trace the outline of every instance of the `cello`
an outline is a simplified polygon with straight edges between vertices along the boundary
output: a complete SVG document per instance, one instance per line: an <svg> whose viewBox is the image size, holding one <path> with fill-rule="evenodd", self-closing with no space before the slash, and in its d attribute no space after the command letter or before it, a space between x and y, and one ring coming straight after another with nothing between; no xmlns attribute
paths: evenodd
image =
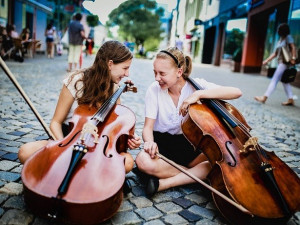
<svg viewBox="0 0 300 225"><path fill-rule="evenodd" d="M202 99L201 104L195 103L189 107L188 114L182 122L182 131L186 138L192 143L195 148L201 149L208 159L212 167L208 177L212 187L250 212L246 213L227 201L219 195L212 193L215 204L219 210L227 220L233 224L244 225L253 224L282 224L287 222L295 212L300 211L300 180L294 171L290 168L272 152L267 151L260 146L257 138L250 135L250 127L245 120L242 114L233 106L225 101L209 99ZM189 77L188 80L197 91L203 89L193 80Z"/></svg>
<svg viewBox="0 0 300 225"><path fill-rule="evenodd" d="M74 114L70 122L71 131L64 139L57 141L51 141L44 147L31 156L25 163L21 173L24 189L24 199L26 204L33 212L42 217L53 218L63 222L75 224L95 224L107 220L115 214L120 206L123 198L123 186L125 178L125 157L119 154L126 151L128 136L134 135L135 121L135 115L130 109L124 106L116 104L117 100L124 91L132 91L136 92L136 88L129 84L124 84L98 109L85 105L80 105L75 109Z"/></svg>

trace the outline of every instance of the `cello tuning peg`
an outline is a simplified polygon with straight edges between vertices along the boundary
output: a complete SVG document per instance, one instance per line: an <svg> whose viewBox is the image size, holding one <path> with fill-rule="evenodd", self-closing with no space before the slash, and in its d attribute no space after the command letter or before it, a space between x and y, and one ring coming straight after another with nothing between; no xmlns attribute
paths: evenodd
<svg viewBox="0 0 300 225"><path fill-rule="evenodd" d="M134 85L133 87L128 87L128 91L133 91L131 92L137 93L137 89Z"/></svg>

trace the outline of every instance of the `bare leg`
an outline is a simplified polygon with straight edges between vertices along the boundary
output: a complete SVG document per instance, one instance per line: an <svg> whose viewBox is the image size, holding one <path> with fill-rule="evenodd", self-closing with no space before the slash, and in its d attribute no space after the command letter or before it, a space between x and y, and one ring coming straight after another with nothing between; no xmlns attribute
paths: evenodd
<svg viewBox="0 0 300 225"><path fill-rule="evenodd" d="M196 181L185 174L181 172L175 176L168 178L163 179L159 179L159 186L158 191L160 191L168 189L172 187L194 183L196 182ZM190 173L202 180L205 179L211 168L210 163L207 161L200 163L192 168L186 170Z"/></svg>
<svg viewBox="0 0 300 225"><path fill-rule="evenodd" d="M18 153L18 157L20 161L22 164L34 153L43 147L47 145L48 141L46 140L41 140L43 141L39 141L27 143L21 146Z"/></svg>
<svg viewBox="0 0 300 225"><path fill-rule="evenodd" d="M72 63L69 63L69 67L68 71L71 72L72 70Z"/></svg>
<svg viewBox="0 0 300 225"><path fill-rule="evenodd" d="M159 191L167 189L173 187L193 183L197 182L191 178L166 162L159 158L151 159L148 153L141 151L138 155L136 159L136 163L139 169L144 172L159 178L159 185L158 189ZM205 179L211 168L211 167L208 161L205 161L206 157L202 154L190 163L191 168L187 168L183 167L185 169L189 172L196 176L200 179Z"/></svg>

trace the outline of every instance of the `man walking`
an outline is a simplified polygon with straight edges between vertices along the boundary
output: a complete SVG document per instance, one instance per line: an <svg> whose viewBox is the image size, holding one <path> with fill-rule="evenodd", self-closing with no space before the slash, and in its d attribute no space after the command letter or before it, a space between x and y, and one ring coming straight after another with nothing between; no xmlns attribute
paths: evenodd
<svg viewBox="0 0 300 225"><path fill-rule="evenodd" d="M82 18L82 17L81 13L76 13L76 14L71 22L69 26L68 33L69 31L69 54L68 59L69 67L67 71L71 73L72 69L73 63L74 65L74 69L76 69L77 65L79 62L83 40L86 39L84 30L83 26L80 22Z"/></svg>

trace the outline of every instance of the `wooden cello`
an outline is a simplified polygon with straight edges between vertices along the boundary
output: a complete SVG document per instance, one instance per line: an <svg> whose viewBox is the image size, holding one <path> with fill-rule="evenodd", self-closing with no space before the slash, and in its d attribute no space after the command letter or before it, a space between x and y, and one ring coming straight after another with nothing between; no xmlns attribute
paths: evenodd
<svg viewBox="0 0 300 225"><path fill-rule="evenodd" d="M246 209L251 212L252 216L243 212L219 196L213 193L213 197L217 207L227 220L236 225L255 224L284 224L296 212L300 210L300 180L296 173L277 157L274 152L269 152L263 149L258 143L257 138L250 135L250 128L244 118L235 107L225 101L205 99L207 100L201 100L201 104L194 104L190 106L188 114L182 124L182 130L187 139L197 148L201 149L212 165L212 169L208 177L213 188L214 188ZM196 90L201 90L201 87L189 77L188 81L193 85Z"/></svg>
<svg viewBox="0 0 300 225"><path fill-rule="evenodd" d="M22 172L22 179L24 187L24 198L26 203L31 210L42 217L54 218L64 222L76 224L96 224L108 219L116 213L122 201L123 195L122 187L124 183L125 177L124 157L119 154L126 151L128 135L134 135L135 119L135 115L131 110L124 106L120 105L116 105L117 100L125 90L132 90L136 92L136 88L124 84L98 109L92 108L86 105L81 105L77 107L70 123L72 131L64 139L57 141L49 141L49 144L30 157L25 163Z"/></svg>

